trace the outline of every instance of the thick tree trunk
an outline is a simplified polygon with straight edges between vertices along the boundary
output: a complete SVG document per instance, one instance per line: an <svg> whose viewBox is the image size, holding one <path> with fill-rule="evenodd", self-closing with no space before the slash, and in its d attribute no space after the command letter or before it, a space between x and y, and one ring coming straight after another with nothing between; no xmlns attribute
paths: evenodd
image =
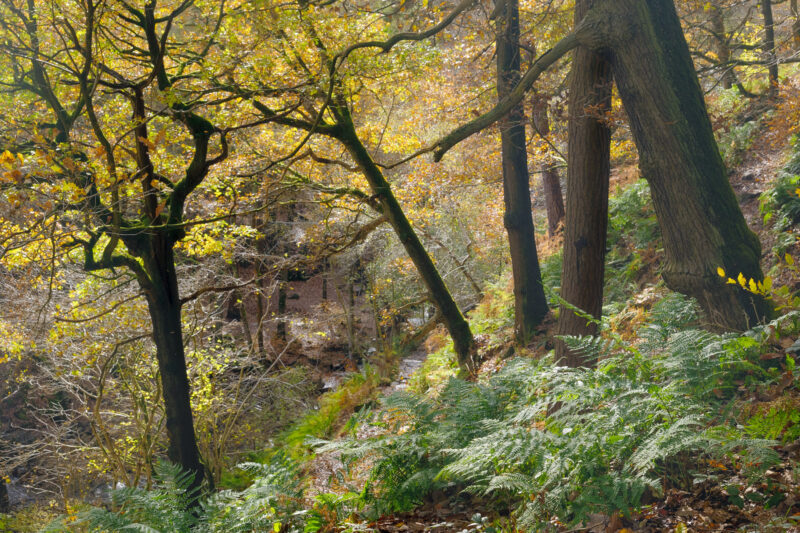
<svg viewBox="0 0 800 533"><path fill-rule="evenodd" d="M770 85L768 93L769 97L773 99L778 96L779 80L779 70L775 46L775 37L772 4L771 0L760 0L762 16L764 23L764 34L763 49L768 63L769 83Z"/></svg>
<svg viewBox="0 0 800 533"><path fill-rule="evenodd" d="M144 255L144 266L152 284L146 295L150 315L152 320L153 334L165 406L167 435L169 439L168 458L179 465L186 471L194 474L193 488L199 486L204 476L194 430L190 396L190 386L188 378L183 341L181 317L181 305L175 268L173 247L170 241L161 235L153 235L150 239L150 251Z"/></svg>
<svg viewBox="0 0 800 533"><path fill-rule="evenodd" d="M532 336L536 328L549 311L542 283L533 225L527 156L524 110L521 102L505 117L500 121L501 134L505 213L504 221L509 240L515 296L515 338L518 343L525 344ZM517 0L497 0L502 2L497 21L497 91L499 100L503 100L520 81L519 14Z"/></svg>
<svg viewBox="0 0 800 533"><path fill-rule="evenodd" d="M542 179L548 222L548 233L551 237L555 235L559 226L563 222L565 215L565 209L559 175L554 164L546 160L540 167L542 174ZM533 100L533 115L532 122L538 135L544 138L550 133L550 127L547 106L547 95L536 93Z"/></svg>
<svg viewBox="0 0 800 533"><path fill-rule="evenodd" d="M578 47L574 53L570 87L567 189L561 296L567 303L599 320L602 309L608 210L608 198L610 163L610 130L598 114L611 107L611 68L605 53L593 51L586 47ZM558 335L591 335L597 333L597 325L562 304L557 329ZM581 356L568 350L561 340L556 345L556 356L564 365L575 367L587 364ZM575 10L576 25L593 5L593 0L577 0Z"/></svg>
<svg viewBox="0 0 800 533"><path fill-rule="evenodd" d="M795 50L800 49L800 13L798 10L798 4L797 0L790 0L790 8L792 15L794 19L792 24L792 28L793 44Z"/></svg>
<svg viewBox="0 0 800 533"><path fill-rule="evenodd" d="M452 339L459 366L463 374L473 375L477 367L475 342L468 323L461 312L420 240L400 206L381 170L374 161L357 135L351 116L344 102L339 102L332 109L335 113L340 130L336 133L336 138L343 144L362 171L385 216L414 264L434 303L442 315L442 320Z"/></svg>
<svg viewBox="0 0 800 533"><path fill-rule="evenodd" d="M701 90L675 8L672 0L606 0L590 24L584 42L599 48L610 46L612 67L623 104L629 116L631 128L639 153L641 173L649 182L655 209L663 235L666 259L663 277L669 288L696 298L703 309L710 326L722 329L741 330L754 325L770 315L772 310L764 299L725 282L716 272L720 266L733 278L742 273L746 278L763 279L759 263L761 252L759 240L747 227L727 177L727 173L717 147Z"/></svg>

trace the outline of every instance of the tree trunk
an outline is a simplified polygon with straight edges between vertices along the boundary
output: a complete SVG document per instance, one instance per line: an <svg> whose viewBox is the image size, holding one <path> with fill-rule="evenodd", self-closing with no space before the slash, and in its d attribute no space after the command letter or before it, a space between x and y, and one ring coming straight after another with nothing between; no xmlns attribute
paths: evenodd
<svg viewBox="0 0 800 533"><path fill-rule="evenodd" d="M344 102L338 102L332 108L340 128L335 137L343 144L362 171L385 216L414 264L434 303L442 315L442 320L453 341L455 351L462 374L473 375L477 367L475 342L468 323L461 312L420 240L399 204L381 170L369 154L357 134L349 110Z"/></svg>
<svg viewBox="0 0 800 533"><path fill-rule="evenodd" d="M563 256L561 297L569 304L599 320L602 310L606 240L607 234L609 175L610 171L610 130L599 115L611 105L611 70L607 55L582 46L574 51L570 86L568 159L566 215ZM558 335L592 335L598 332L597 324L578 315L566 306L562 304L557 329ZM563 341L556 341L556 358L568 366L576 367L588 364L579 354L569 351ZM590 0L577 0L575 10L575 22L579 22L596 1Z"/></svg>
<svg viewBox="0 0 800 533"><path fill-rule="evenodd" d="M761 10L764 23L764 34L763 49L768 62L769 84L769 88L768 95L771 100L778 96L779 80L779 70L775 46L775 37L772 4L771 0L760 0L761 6Z"/></svg>
<svg viewBox="0 0 800 533"><path fill-rule="evenodd" d="M792 15L793 19L792 27L793 45L795 50L800 49L800 12L798 12L798 4L797 0L790 0L790 8Z"/></svg>
<svg viewBox="0 0 800 533"><path fill-rule="evenodd" d="M713 35L718 60L723 69L722 78L722 84L725 89L729 89L734 86L737 82L735 74L733 70L733 66L729 64L731 59L731 52L723 15L722 8L718 3L714 3L708 10L714 34Z"/></svg>
<svg viewBox="0 0 800 533"><path fill-rule="evenodd" d="M166 427L169 440L168 455L169 459L194 475L193 487L200 486L204 476L194 430L190 397L190 386L188 378L183 341L181 317L181 305L175 268L172 240L158 234L150 236L150 249L143 257L145 269L151 281L150 289L145 293L152 322L154 340L165 405Z"/></svg>
<svg viewBox="0 0 800 533"><path fill-rule="evenodd" d="M595 13L583 42L598 47L612 46L611 62L621 98L629 117L632 133L638 149L642 174L649 182L655 209L663 235L666 259L662 275L668 287L697 299L704 311L710 326L721 329L743 330L769 317L772 309L764 299L725 282L716 272L720 266L734 279L740 272L749 279L762 280L760 242L747 226L727 177L727 173L718 149L686 41L672 0L606 0L600 12Z"/></svg>
<svg viewBox="0 0 800 533"><path fill-rule="evenodd" d="M263 271L263 267L261 267L261 259L256 260L256 275L258 278L258 282L256 286L255 294L257 323L256 332L256 344L260 358L266 363L266 351L264 335L264 326L267 319L266 315L268 308L264 304L265 298L264 294L267 287L266 286Z"/></svg>
<svg viewBox="0 0 800 533"><path fill-rule="evenodd" d="M559 226L563 222L565 215L565 209L559 175L554 164L550 161L545 161L540 167L542 174L542 179L548 222L548 233L551 237L555 235ZM535 131L544 139L550 132L546 94L536 93L533 100L533 123Z"/></svg>
<svg viewBox="0 0 800 533"><path fill-rule="evenodd" d="M322 281L322 291L321 298L324 302L328 300L328 278L330 270L330 260L326 257L323 262Z"/></svg>
<svg viewBox="0 0 800 533"><path fill-rule="evenodd" d="M0 513L10 513L10 503L7 490L5 479L2 477L0 477Z"/></svg>
<svg viewBox="0 0 800 533"><path fill-rule="evenodd" d="M284 268L279 272L278 291L277 321L276 328L276 338L285 345L287 340L286 311L288 276L288 269Z"/></svg>
<svg viewBox="0 0 800 533"><path fill-rule="evenodd" d="M548 235L552 237L556 234L565 217L565 209L562 192L560 178L555 166L551 165L547 165L542 168L542 178L548 221Z"/></svg>
<svg viewBox="0 0 800 533"><path fill-rule="evenodd" d="M515 340L524 345L532 336L536 328L549 311L542 283L534 232L528 169L524 110L521 102L500 121L502 152L505 212L504 222L509 241L514 286L515 306ZM497 22L497 91L499 100L503 100L520 81L519 14L517 0L497 0L502 3Z"/></svg>

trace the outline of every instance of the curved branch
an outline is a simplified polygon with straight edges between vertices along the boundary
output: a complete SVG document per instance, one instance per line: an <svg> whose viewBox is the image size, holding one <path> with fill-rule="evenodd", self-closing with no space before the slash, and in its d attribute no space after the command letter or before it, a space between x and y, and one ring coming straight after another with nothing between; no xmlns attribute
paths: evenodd
<svg viewBox="0 0 800 533"><path fill-rule="evenodd" d="M581 32L584 27L580 26L566 36L553 47L538 58L528 70L524 76L507 98L498 103L493 109L477 118L459 127L438 141L434 146L434 161L440 161L447 151L460 142L472 135L490 126L510 112L514 107L521 102L525 94L545 71L558 60L581 43Z"/></svg>
<svg viewBox="0 0 800 533"><path fill-rule="evenodd" d="M353 44L335 56L335 60L344 60L355 50L367 48L379 48L382 53L387 53L397 44L404 41L421 41L433 36L441 31L451 24L460 14L467 10L475 4L477 0L462 0L462 2L452 11L440 23L425 31L421 32L404 32L393 35L385 41L369 41Z"/></svg>

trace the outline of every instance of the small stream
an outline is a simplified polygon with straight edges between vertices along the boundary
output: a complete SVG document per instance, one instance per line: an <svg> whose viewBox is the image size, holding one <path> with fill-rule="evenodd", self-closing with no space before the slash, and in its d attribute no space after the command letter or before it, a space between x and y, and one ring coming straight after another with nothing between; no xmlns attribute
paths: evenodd
<svg viewBox="0 0 800 533"><path fill-rule="evenodd" d="M408 386L408 380L414 372L416 372L423 364L427 358L427 353L423 347L419 347L401 360L398 366L398 374L394 381L385 389L384 394L390 394L396 391L405 390Z"/></svg>

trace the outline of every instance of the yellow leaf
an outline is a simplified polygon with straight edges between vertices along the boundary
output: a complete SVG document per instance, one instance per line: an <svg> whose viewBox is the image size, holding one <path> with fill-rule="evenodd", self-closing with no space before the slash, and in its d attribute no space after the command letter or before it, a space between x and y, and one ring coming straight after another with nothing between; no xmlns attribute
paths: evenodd
<svg viewBox="0 0 800 533"><path fill-rule="evenodd" d="M1 156L0 154L0 163L4 164L5 165L10 165L16 161L15 157L7 149L6 152L5 150Z"/></svg>
<svg viewBox="0 0 800 533"><path fill-rule="evenodd" d="M785 262L790 266L791 266L794 264L794 260L792 256L790 254L786 254L784 260L785 258Z"/></svg>
<svg viewBox="0 0 800 533"><path fill-rule="evenodd" d="M743 274L744 273L739 273L737 280L740 286L742 286L744 289L746 286L747 281L746 279Z"/></svg>
<svg viewBox="0 0 800 533"><path fill-rule="evenodd" d="M725 270L721 267L718 267L717 270L718 275L721 277L725 278L726 276Z"/></svg>
<svg viewBox="0 0 800 533"><path fill-rule="evenodd" d="M772 278L770 277L766 277L763 282L763 286L766 291L770 291L772 288Z"/></svg>
<svg viewBox="0 0 800 533"><path fill-rule="evenodd" d="M758 292L758 288L756 283L754 279L750 279L749 282L749 290L754 293Z"/></svg>

